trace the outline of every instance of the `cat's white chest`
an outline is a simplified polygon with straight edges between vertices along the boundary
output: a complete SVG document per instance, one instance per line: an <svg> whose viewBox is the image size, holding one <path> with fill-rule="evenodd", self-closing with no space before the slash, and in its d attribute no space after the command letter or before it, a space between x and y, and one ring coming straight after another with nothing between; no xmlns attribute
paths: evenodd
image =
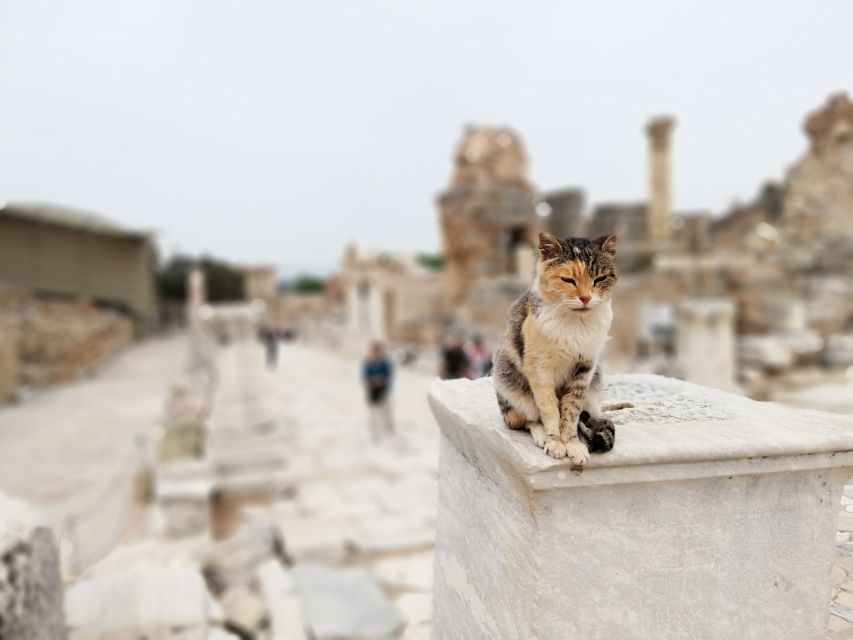
<svg viewBox="0 0 853 640"><path fill-rule="evenodd" d="M586 360L592 362L597 362L599 355L607 340L612 319L612 312L609 302L581 315L574 311L556 311L543 313L537 320L542 333L548 337L556 351L560 352L567 361Z"/></svg>

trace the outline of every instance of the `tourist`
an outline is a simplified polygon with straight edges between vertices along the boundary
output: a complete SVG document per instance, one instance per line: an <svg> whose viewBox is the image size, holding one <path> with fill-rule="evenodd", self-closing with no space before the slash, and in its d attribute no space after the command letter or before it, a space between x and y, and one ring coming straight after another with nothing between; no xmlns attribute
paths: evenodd
<svg viewBox="0 0 853 640"><path fill-rule="evenodd" d="M492 364L492 357L490 352L486 346L483 337L479 334L475 334L467 348L467 354L470 365L470 377L477 378L488 376L491 372Z"/></svg>
<svg viewBox="0 0 853 640"><path fill-rule="evenodd" d="M442 352L442 361L440 375L441 379L453 379L470 377L470 363L461 340L456 337L452 337L446 342Z"/></svg>
<svg viewBox="0 0 853 640"><path fill-rule="evenodd" d="M363 361L362 370L362 382L366 392L369 414L371 437L376 442L383 437L393 435L394 431L394 426L390 400L390 393L393 377L393 364L386 354L382 343L377 341L371 343L367 358Z"/></svg>
<svg viewBox="0 0 853 640"><path fill-rule="evenodd" d="M277 367L279 344L279 339L278 332L274 329L268 327L261 330L261 341L263 342L266 352L266 362L269 369L273 370Z"/></svg>

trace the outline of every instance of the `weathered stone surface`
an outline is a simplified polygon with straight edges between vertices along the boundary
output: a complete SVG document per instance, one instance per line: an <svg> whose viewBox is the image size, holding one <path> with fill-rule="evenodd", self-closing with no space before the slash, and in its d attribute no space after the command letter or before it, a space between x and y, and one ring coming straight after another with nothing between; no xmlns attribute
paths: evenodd
<svg viewBox="0 0 853 640"><path fill-rule="evenodd" d="M659 116L652 119L647 125L646 130L649 140L649 200L650 204L649 221L651 240L658 242L665 242L669 239L671 231L671 182L670 159L670 139L676 121L670 116Z"/></svg>
<svg viewBox="0 0 853 640"><path fill-rule="evenodd" d="M180 633L199 634L214 624L220 624L223 619L221 610L208 593L200 572L193 567L185 565L164 566L148 562L140 562L135 566L110 574L99 575L73 584L66 592L66 609L69 627L77 638L119 638L156 637L171 638Z"/></svg>
<svg viewBox="0 0 853 640"><path fill-rule="evenodd" d="M677 306L676 354L680 377L691 382L735 392L735 368L736 362L734 329L735 305L728 299L686 299Z"/></svg>
<svg viewBox="0 0 853 640"><path fill-rule="evenodd" d="M412 552L432 548L434 541L434 528L433 524L416 526L405 523L394 523L393 527L376 528L369 525L363 527L346 541L346 548L356 555L380 555Z"/></svg>
<svg viewBox="0 0 853 640"><path fill-rule="evenodd" d="M165 462L174 460L195 459L200 458L204 452L204 423L210 409L210 389L206 379L201 376L189 376L172 385L165 407L163 421L163 432L158 447L158 460Z"/></svg>
<svg viewBox="0 0 853 640"><path fill-rule="evenodd" d="M432 610L432 595L420 593L408 593L400 596L395 602L407 622L407 627L412 627L425 626L430 623Z"/></svg>
<svg viewBox="0 0 853 640"><path fill-rule="evenodd" d="M315 640L381 640L393 638L403 627L405 622L396 607L386 598L370 575L359 569L336 570L317 564L302 563L295 566L292 571L293 578L303 603L307 624Z"/></svg>
<svg viewBox="0 0 853 640"><path fill-rule="evenodd" d="M266 616L266 607L260 596L244 585L236 585L226 589L220 598L220 602L226 622L230 622L247 631L253 631L259 628Z"/></svg>
<svg viewBox="0 0 853 640"><path fill-rule="evenodd" d="M89 300L83 298L76 300L44 299L34 295L20 292L13 296L0 296L0 309L17 317L17 347L19 359L19 384L40 387L69 381L91 373L117 353L129 345L133 338L133 323L129 318L113 311L98 308Z"/></svg>
<svg viewBox="0 0 853 640"><path fill-rule="evenodd" d="M537 198L526 176L526 160L520 138L511 130L488 127L468 127L465 131L456 156L455 171L449 188L439 196L440 222L444 239L444 255L446 259L449 295L453 304L458 303L478 281L502 275L518 275L517 259L519 250L533 251L540 222L535 210ZM527 279L529 272L520 277Z"/></svg>
<svg viewBox="0 0 853 640"><path fill-rule="evenodd" d="M433 552L429 550L414 554L408 554L404 556L384 558L376 562L371 571L380 581L387 590L396 591L422 592L427 593L431 591L433 578Z"/></svg>
<svg viewBox="0 0 853 640"><path fill-rule="evenodd" d="M455 170L452 180L452 186L512 186L530 189L527 179L527 162L526 153L519 135L509 128L480 126L476 127L470 126L465 129L455 157Z"/></svg>
<svg viewBox="0 0 853 640"><path fill-rule="evenodd" d="M306 640L305 625L303 618L301 606L290 575L281 563L275 560L270 560L258 567L257 574L258 581L269 612L271 640Z"/></svg>
<svg viewBox="0 0 853 640"><path fill-rule="evenodd" d="M62 599L62 587L58 552L52 532L45 526L42 516L23 503L0 494L0 638L28 640L54 640L65 637Z"/></svg>
<svg viewBox="0 0 853 640"><path fill-rule="evenodd" d="M178 537L204 535L210 531L211 517L211 497L213 486L209 467L204 462L194 462L174 463L161 466L157 472L155 496L162 522L162 529L167 536Z"/></svg>
<svg viewBox="0 0 853 640"><path fill-rule="evenodd" d="M216 573L228 584L247 583L258 567L273 559L280 560L284 550L284 544L276 528L261 522L243 526L227 539L212 545L205 558L205 565Z"/></svg>
<svg viewBox="0 0 853 640"><path fill-rule="evenodd" d="M489 380L441 383L434 387L430 401L442 430L433 637L559 639L578 636L592 640L620 638L727 638L770 637L780 640L825 640L835 524L842 485L853 473L853 420L831 414L791 410L678 381L649 376L614 376L606 390L607 402L632 402L636 407L610 414L618 426L615 450L593 457L581 474L541 453L526 434L504 428ZM701 585L701 599L684 585ZM584 602L584 607L567 607L566 602Z"/></svg>
<svg viewBox="0 0 853 640"><path fill-rule="evenodd" d="M16 314L5 312L0 305L0 406L17 398L19 369L18 346L18 319Z"/></svg>
<svg viewBox="0 0 853 640"><path fill-rule="evenodd" d="M350 521L333 515L284 521L280 525L281 534L289 553L296 559L301 561L310 560L334 563L342 562L347 557L346 541L353 531L353 527Z"/></svg>

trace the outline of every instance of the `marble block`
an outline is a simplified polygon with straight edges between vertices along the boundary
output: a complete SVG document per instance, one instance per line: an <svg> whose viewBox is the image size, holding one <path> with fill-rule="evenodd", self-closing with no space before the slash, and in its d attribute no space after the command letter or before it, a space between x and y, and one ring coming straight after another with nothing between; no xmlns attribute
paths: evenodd
<svg viewBox="0 0 853 640"><path fill-rule="evenodd" d="M648 375L612 376L606 390L607 403L630 402L634 407L609 414L617 425L616 446L610 453L594 455L582 471L573 471L566 461L551 459L535 446L526 432L512 431L503 426L490 379L436 383L429 400L441 429L439 504L435 556L433 638L553 640L724 639L824 640L828 621L836 519L844 482L853 475L853 420L839 415L790 409L679 381Z"/></svg>

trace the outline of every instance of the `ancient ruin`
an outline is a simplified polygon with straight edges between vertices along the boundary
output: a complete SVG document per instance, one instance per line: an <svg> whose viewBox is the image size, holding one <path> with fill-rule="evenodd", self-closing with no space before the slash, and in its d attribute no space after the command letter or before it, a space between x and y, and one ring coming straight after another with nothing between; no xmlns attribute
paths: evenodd
<svg viewBox="0 0 853 640"><path fill-rule="evenodd" d="M456 153L454 173L448 190L439 195L440 223L444 245L443 252L446 262L448 294L453 303L459 303L467 293L480 282L497 277L522 273L522 269L531 265L524 258L535 244L540 224L535 209L537 196L527 177L527 158L520 139L515 132L505 128L467 127Z"/></svg>
<svg viewBox="0 0 853 640"><path fill-rule="evenodd" d="M649 142L649 182L650 186L649 205L649 224L650 240L655 243L663 243L669 241L671 229L672 200L671 191L671 154L670 149L671 137L675 122L673 118L666 116L662 116L651 119L646 128Z"/></svg>

